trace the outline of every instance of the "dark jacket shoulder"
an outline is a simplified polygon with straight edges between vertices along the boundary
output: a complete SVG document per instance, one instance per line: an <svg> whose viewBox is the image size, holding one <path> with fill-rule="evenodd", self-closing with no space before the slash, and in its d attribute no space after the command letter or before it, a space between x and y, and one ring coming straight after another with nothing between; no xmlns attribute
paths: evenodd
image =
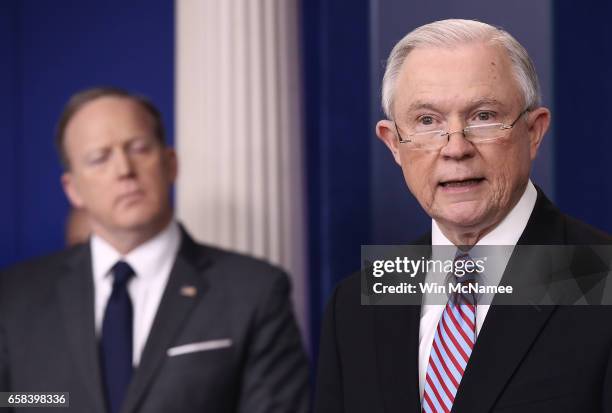
<svg viewBox="0 0 612 413"><path fill-rule="evenodd" d="M53 253L18 263L0 271L0 301L18 301L23 294L32 300L55 292L54 286L60 276L68 271L73 263L77 263L83 261L90 262L88 244L80 244L62 251Z"/></svg>
<svg viewBox="0 0 612 413"><path fill-rule="evenodd" d="M536 204L527 225L518 243L524 245L602 245L612 244L612 237L600 230L586 223L568 215L562 212L549 200L541 189L537 187L538 195Z"/></svg>
<svg viewBox="0 0 612 413"><path fill-rule="evenodd" d="M260 294L271 289L279 290L286 294L290 289L289 276L284 270L262 259L248 255L197 242L183 229L183 236L177 257L196 267L207 282L222 287L246 297L253 294Z"/></svg>

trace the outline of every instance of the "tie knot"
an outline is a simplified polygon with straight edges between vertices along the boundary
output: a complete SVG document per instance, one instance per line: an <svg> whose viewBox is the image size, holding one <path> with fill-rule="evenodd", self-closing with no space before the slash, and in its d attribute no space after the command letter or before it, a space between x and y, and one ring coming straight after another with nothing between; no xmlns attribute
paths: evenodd
<svg viewBox="0 0 612 413"><path fill-rule="evenodd" d="M454 261L454 275L458 283L466 283L475 282L475 278L477 274L476 265L473 260L468 253L465 253L458 251Z"/></svg>
<svg viewBox="0 0 612 413"><path fill-rule="evenodd" d="M120 284L125 285L134 274L135 274L131 266L127 263L123 261L119 261L113 266L112 271L114 278L114 284Z"/></svg>

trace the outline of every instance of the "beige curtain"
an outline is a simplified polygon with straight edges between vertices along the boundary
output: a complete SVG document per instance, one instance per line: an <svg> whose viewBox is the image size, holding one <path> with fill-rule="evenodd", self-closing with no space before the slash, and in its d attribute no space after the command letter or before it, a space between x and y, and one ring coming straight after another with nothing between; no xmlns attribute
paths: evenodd
<svg viewBox="0 0 612 413"><path fill-rule="evenodd" d="M307 288L305 264L306 232L305 223L303 162L300 94L298 0L178 0L176 4L176 144L179 157L179 177L176 190L178 216L198 240L263 258L286 269L292 277L296 313L305 336L307 323Z"/></svg>

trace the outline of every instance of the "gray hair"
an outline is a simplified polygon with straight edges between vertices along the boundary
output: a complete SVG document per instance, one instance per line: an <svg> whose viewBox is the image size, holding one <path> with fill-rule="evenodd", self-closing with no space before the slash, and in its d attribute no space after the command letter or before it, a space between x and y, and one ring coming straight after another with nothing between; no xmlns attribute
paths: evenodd
<svg viewBox="0 0 612 413"><path fill-rule="evenodd" d="M404 60L413 49L421 47L441 47L446 48L462 44L474 42L484 42L501 46L506 52L511 61L513 72L524 97L525 107L531 109L540 106L540 86L534 65L526 50L514 37L504 30L475 20L449 19L434 22L421 26L409 33L396 44L388 57L382 85L382 107L388 119L393 119L392 110L394 99L395 85Z"/></svg>

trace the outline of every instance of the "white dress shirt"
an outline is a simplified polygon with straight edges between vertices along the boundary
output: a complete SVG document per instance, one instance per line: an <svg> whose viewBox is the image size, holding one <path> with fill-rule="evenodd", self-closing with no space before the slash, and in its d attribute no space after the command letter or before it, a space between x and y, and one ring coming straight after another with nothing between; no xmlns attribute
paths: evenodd
<svg viewBox="0 0 612 413"><path fill-rule="evenodd" d="M180 240L180 231L177 223L173 220L165 229L153 238L123 256L104 240L94 234L91 239L91 244L95 307L95 325L98 338L100 338L105 309L112 290L113 278L111 271L112 267L120 260L127 262L135 272L135 276L129 281L128 290L132 303L133 311L133 365L138 366L140 358L164 291L179 248Z"/></svg>
<svg viewBox="0 0 612 413"><path fill-rule="evenodd" d="M493 230L478 241L475 247L488 245L515 246L524 230L535 205L537 197L537 191L530 180L525 191L516 205L500 223ZM435 304L427 304L427 298L425 295L421 311L419 338L419 387L421 399L423 395L430 353L438 323L444 311L445 305ZM512 252L512 248L506 248L499 251L502 256L492 261L496 268L492 268L487 264L484 276L488 276L485 284L498 286L508 261ZM443 234L435 220L432 220L432 246L440 245L453 246L452 242ZM478 335L491 305L478 303L476 314L476 334ZM455 254L448 249L443 249L449 257L431 257L435 259L452 259ZM426 282L430 282L432 275L427 273Z"/></svg>

